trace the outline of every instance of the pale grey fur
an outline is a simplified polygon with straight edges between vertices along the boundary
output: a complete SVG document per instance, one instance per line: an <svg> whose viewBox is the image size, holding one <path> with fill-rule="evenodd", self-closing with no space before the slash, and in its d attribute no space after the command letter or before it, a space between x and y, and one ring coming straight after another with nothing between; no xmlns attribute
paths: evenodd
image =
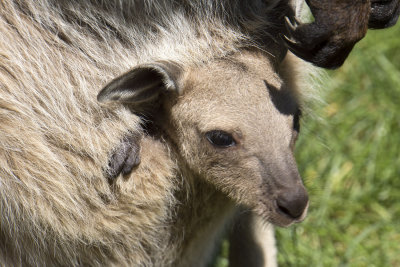
<svg viewBox="0 0 400 267"><path fill-rule="evenodd" d="M118 179L111 187L103 176L110 153L128 131L143 133L139 125L140 118L119 105L100 105L96 100L97 93L107 82L138 64L163 60L172 60L186 69L207 64L216 58L222 58L240 51L245 47L256 46L276 56L277 36L268 33L279 30L274 20L274 8L285 1L250 1L248 6L237 0L168 1L128 0L101 1L55 0L2 0L0 6L0 266L174 266L198 263L200 267L208 262L225 225L234 212L234 203L212 187L202 182L196 182L200 189L195 189L177 169L177 158L172 156L171 147L149 137L142 139L142 164L130 177ZM202 236L203 244L190 242L187 235L193 234L193 227L198 227L197 237ZM256 42L261 32L267 36L269 46ZM209 210L207 199L217 200ZM199 214L181 211L182 206L190 211L197 210ZM214 222L207 227L210 216ZM209 192L200 198L200 193Z"/></svg>

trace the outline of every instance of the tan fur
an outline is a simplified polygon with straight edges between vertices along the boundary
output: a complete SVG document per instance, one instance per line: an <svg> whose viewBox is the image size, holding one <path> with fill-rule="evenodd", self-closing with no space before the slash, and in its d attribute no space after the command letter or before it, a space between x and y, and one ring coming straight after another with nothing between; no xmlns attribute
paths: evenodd
<svg viewBox="0 0 400 267"><path fill-rule="evenodd" d="M251 49L222 59L216 59L200 66L185 69L173 68L168 61L139 66L113 81L102 90L100 100L107 103L121 102L134 111L139 103L158 128L157 139L171 150L171 156L176 163L177 176L182 178L183 186L177 189L177 199L183 204L177 206L176 227L172 235L181 238L181 244L174 266L201 266L207 262L215 245L215 241L222 234L224 227L231 222L236 209L234 203L244 205L263 221L285 226L303 219L306 213L307 206L301 206L301 216L295 219L285 216L277 209L276 202L283 194L298 194L304 205L304 189L293 158L292 151L296 136L294 129L294 116L298 108L295 91L277 73L268 55L258 50ZM215 147L207 141L206 134L213 130L221 130L232 134L237 142L236 146L225 148ZM159 101L137 102L135 97L144 90L156 95ZM269 233L265 238L271 238L270 233L257 226L248 226L259 229L259 233ZM157 79L165 85L159 87ZM142 153L148 152L142 148Z"/></svg>
<svg viewBox="0 0 400 267"><path fill-rule="evenodd" d="M161 16L168 6L155 6L154 1L60 1L46 0L30 1L2 0L0 6L0 266L190 266L206 264L214 249L214 244L233 215L235 203L248 204L268 220L277 221L259 202L260 194L248 194L261 184L259 175L250 175L246 181L213 180L222 170L233 178L245 170L256 173L260 166L252 159L239 168L239 156L221 170L213 169L206 173L199 167L207 163L200 156L211 151L203 144L194 145L200 141L192 128L185 124L201 118L197 125L201 130L216 127L234 127L238 120L255 131L248 146L258 146L257 139L260 135L289 142L291 116L282 116L270 105L264 108L268 95L264 88L258 92L246 92L245 85L251 83L254 77L263 77L278 87L284 82L276 73L267 52L244 52L226 60L215 60L239 51L253 41L253 35L259 28L268 29L270 21L260 20L258 16L246 15L257 19L242 21L228 25L220 14L212 17L214 7L203 8L209 2L192 10L207 10L201 20L191 22L181 9ZM111 79L140 63L172 59L185 68L184 94L172 109L170 124L164 124L166 132L176 128L172 134L158 138L145 135L140 126L140 118L119 105L100 105L96 100L97 92ZM128 177L120 177L111 187L103 175L110 153L129 130L144 135L141 142L142 164ZM254 122L239 120L238 109L230 115L221 113L221 107L230 109L232 104L237 108L250 114L267 111L274 116ZM266 127L257 127L265 119L279 121L283 128L276 132ZM234 67L236 61L249 67L250 75ZM224 94L237 94L237 103L226 102ZM226 84L240 82L244 87L229 91ZM185 110L186 105L199 107L195 114ZM242 103L241 99L256 99L254 106ZM161 17L158 23L150 24L156 16ZM271 1L271 11L278 1ZM256 153L266 153L268 146ZM214 121L216 114L223 116ZM270 157L277 156L271 150Z"/></svg>

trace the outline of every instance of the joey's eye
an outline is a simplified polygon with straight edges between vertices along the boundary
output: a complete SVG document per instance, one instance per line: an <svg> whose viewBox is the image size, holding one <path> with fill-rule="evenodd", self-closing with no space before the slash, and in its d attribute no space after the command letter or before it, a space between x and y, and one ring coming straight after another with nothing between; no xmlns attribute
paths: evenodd
<svg viewBox="0 0 400 267"><path fill-rule="evenodd" d="M224 131L218 130L214 130L207 132L205 135L208 141L215 146L224 148L229 147L236 145L236 143L232 135Z"/></svg>

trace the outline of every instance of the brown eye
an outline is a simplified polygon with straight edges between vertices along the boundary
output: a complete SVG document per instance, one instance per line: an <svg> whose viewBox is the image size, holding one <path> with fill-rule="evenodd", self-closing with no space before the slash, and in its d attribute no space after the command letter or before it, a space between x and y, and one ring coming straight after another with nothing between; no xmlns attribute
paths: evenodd
<svg viewBox="0 0 400 267"><path fill-rule="evenodd" d="M215 146L223 148L230 147L236 145L236 143L232 135L224 131L218 130L214 130L206 133L205 135L208 141Z"/></svg>

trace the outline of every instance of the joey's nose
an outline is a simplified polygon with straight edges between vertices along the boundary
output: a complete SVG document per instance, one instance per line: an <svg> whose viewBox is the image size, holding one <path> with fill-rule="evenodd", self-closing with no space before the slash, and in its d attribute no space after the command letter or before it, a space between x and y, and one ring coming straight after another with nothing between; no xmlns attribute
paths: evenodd
<svg viewBox="0 0 400 267"><path fill-rule="evenodd" d="M294 219L300 218L304 212L308 204L308 194L303 186L298 186L296 189L286 190L279 195L276 201L279 211Z"/></svg>

